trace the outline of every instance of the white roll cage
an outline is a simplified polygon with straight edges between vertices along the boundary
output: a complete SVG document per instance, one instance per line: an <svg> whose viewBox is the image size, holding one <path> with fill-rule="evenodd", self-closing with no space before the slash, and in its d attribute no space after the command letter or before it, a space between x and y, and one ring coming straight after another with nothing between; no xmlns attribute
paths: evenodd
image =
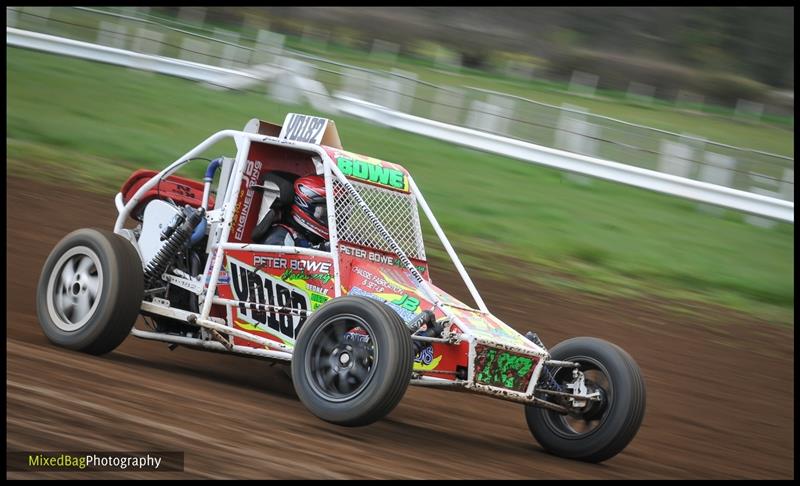
<svg viewBox="0 0 800 486"><path fill-rule="evenodd" d="M338 256L335 252L338 247L333 186L333 176L337 179L367 214L371 221L417 282L424 295L447 315L447 311L428 282L423 278L399 245L330 157L323 147L314 144L291 141L275 137L232 130L222 130L211 136L154 176L137 190L131 199L123 205L121 193L117 194L115 202L119 213L113 231L124 236L123 226L127 218L146 192L157 184L160 180L169 176L216 144L231 137L236 144L237 152L225 192L217 201L214 210L207 212L208 221L221 223L221 230L209 235L213 256L207 260L206 275L209 263L213 262L206 294L214 296L223 259L223 251L232 249L256 251L270 251L331 257L334 265L335 295L341 295L341 279ZM317 172L324 176L326 186L331 253L304 248L228 242L236 203L235 198L239 193L250 147L253 142L281 146L313 154ZM428 219L459 273L481 312L489 313L488 309L413 179L409 174L409 189ZM207 320L213 300L205 297L198 320Z"/></svg>
<svg viewBox="0 0 800 486"><path fill-rule="evenodd" d="M243 250L327 257L333 260L335 296L341 296L341 284L333 184L335 178L365 214L405 268L416 281L422 294L449 318L454 319L452 312L441 300L429 282L425 280L402 248L322 146L265 135L233 130L225 130L215 133L143 184L125 204L121 192L116 195L115 201L119 214L115 223L114 232L132 240L130 231L123 228L128 217L144 195L162 179L169 176L217 143L227 139L233 139L238 150L228 177L221 177L214 209L206 212L209 229L208 257L201 280L209 276L207 286L199 291L199 302L202 306L199 315L173 307L158 299L142 302L142 311L169 317L200 326L203 339L168 335L134 328L131 332L136 337L252 356L290 361L293 350L285 345L230 326L222 319L210 316L211 306L215 304L230 306L239 303L215 295L223 262L225 250ZM229 242L236 205L252 142L284 147L311 154L317 173L325 176L331 252L298 247ZM420 385L462 388L508 400L554 407L532 395L542 367L537 367L526 392L516 392L474 383L472 368L466 381L457 382L426 376L411 380L413 384ZM488 309L412 177L408 174L409 190L416 202L422 209L482 314L490 314ZM467 334L452 334L446 331L441 338L427 338L428 341L453 343L466 339L474 344L495 344ZM236 345L221 337L220 333L238 337L263 345L264 349ZM549 360L549 352L531 343L535 354ZM532 350L504 344L504 349L529 354ZM470 363L474 362L474 346L470 346ZM266 309L271 306L258 304Z"/></svg>

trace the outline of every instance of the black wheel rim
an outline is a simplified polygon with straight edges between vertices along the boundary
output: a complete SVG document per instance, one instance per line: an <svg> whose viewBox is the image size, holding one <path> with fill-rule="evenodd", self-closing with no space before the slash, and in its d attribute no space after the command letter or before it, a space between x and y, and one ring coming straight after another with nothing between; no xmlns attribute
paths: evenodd
<svg viewBox="0 0 800 486"><path fill-rule="evenodd" d="M579 409L572 407L566 398L559 398L559 402L571 411L567 414L563 414L550 410L543 410L546 424L554 432L561 437L569 439L579 439L592 434L601 428L608 418L614 402L614 388L608 370L598 361L589 357L572 357L563 360L580 363L579 369L584 375L585 381L589 394L599 390L601 397L601 401L588 401L587 405ZM573 381L572 374L572 368L558 368L553 374L556 382L563 387L567 383Z"/></svg>
<svg viewBox="0 0 800 486"><path fill-rule="evenodd" d="M308 382L318 395L332 402L341 402L353 399L362 392L373 378L378 357L378 350L372 326L361 317L349 314L331 317L316 328L310 338L304 366Z"/></svg>

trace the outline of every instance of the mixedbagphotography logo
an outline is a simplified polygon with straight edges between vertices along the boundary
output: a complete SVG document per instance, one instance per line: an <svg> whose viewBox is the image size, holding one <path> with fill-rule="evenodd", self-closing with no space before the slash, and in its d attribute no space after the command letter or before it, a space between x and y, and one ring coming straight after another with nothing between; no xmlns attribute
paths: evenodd
<svg viewBox="0 0 800 486"><path fill-rule="evenodd" d="M82 471L100 472L119 471L150 471L154 472L165 471L183 471L184 465L184 452L170 451L135 451L111 452L89 451L8 451L7 456L7 471L26 471L30 472L57 471L73 472Z"/></svg>

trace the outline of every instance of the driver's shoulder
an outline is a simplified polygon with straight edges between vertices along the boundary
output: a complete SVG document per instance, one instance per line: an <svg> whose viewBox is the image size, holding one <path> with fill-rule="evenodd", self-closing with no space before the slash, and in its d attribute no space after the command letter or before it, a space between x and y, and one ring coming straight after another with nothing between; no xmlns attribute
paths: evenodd
<svg viewBox="0 0 800 486"><path fill-rule="evenodd" d="M295 241L298 237L298 232L286 224L277 224L272 227L267 236L265 244L272 245L276 245L293 246Z"/></svg>

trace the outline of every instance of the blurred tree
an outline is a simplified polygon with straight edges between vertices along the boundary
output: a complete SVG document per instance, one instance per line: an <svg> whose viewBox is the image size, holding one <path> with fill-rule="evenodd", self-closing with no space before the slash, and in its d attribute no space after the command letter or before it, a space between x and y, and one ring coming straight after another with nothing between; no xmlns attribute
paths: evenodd
<svg viewBox="0 0 800 486"><path fill-rule="evenodd" d="M492 51L518 52L548 60L574 49L588 49L610 55L646 59L704 71L721 72L748 78L776 87L793 88L794 7L298 7L276 6L272 7L208 7L208 21L239 26L246 17L250 26L261 20L272 29L287 34L300 34L303 24L312 24L316 30L328 32L357 32L360 39L380 39L399 44L404 51L413 43L423 40L435 42L458 52L471 66L489 68ZM372 42L362 42L367 48Z"/></svg>

